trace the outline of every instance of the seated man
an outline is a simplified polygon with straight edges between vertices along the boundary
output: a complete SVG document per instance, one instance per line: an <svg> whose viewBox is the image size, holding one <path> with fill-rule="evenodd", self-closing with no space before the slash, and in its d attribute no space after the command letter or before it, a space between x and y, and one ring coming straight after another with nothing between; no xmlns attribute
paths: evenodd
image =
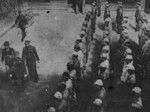
<svg viewBox="0 0 150 112"><path fill-rule="evenodd" d="M19 56L19 52L15 52L15 57L13 63L13 67L12 65L11 71L10 78L12 78L16 83L17 79L21 79L22 84L24 84L24 78L27 77L26 69L25 65L23 61Z"/></svg>

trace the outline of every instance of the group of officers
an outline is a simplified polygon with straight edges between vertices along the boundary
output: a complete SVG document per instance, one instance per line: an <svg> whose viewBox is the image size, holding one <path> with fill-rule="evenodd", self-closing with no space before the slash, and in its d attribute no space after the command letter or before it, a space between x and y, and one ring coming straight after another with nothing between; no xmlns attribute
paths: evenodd
<svg viewBox="0 0 150 112"><path fill-rule="evenodd" d="M30 42L29 40L25 40L25 46L22 51L22 57L19 56L19 52L14 49L10 47L10 45L9 41L5 41L3 45L4 45L4 50L3 48L2 53L1 62L5 65L6 71L7 76L13 80L15 84L19 84L18 81L20 82L21 80L21 85L24 85L24 82L28 76L29 77L35 82L38 82L38 76L37 71L36 62L39 62L40 60L35 47L31 45L30 46Z"/></svg>
<svg viewBox="0 0 150 112"><path fill-rule="evenodd" d="M96 19L98 15L99 17L98 11L96 6L96 2L93 2L91 8L92 6L92 11L87 13L81 30L81 34L77 36L77 39L75 44L71 62L67 63L67 70L62 74L62 78L61 82L58 87L57 92L55 92L54 97L55 101L53 105L46 111L50 112L64 112L71 111L72 105L77 105L81 101L78 97L80 87L79 82L84 79L85 72L87 59L90 45L88 45L93 39L93 35L95 31L96 23ZM127 89L128 94L132 94L132 98L130 104L130 110L133 112L143 112L142 87L137 83L139 83L137 79L136 69L134 60L137 58L132 49L131 44L132 44L129 33L129 18L127 14L123 14L123 6L122 2L118 2L116 21L116 27L117 27L116 31L120 36L118 43L120 47L118 50L119 53L121 53L121 57L123 61L122 66L123 64L120 79L121 89ZM108 2L105 3L104 20L104 25L103 38L101 47L100 60L100 64L98 67L99 70L95 80L93 83L93 96L88 109L92 112L104 112L107 105L106 98L107 86L107 82L111 74L110 69L111 65L110 64L110 49L111 45L110 44L111 38L112 24L109 6ZM149 58L150 54L149 50L150 40L149 41L150 33L150 29L149 24L146 17L142 12L141 5L138 1L136 8L135 16L135 20L136 26L135 31L139 33L138 37L139 39L139 46L140 58L142 62L140 67L144 72L143 76L148 75L149 71ZM89 35L88 33L89 28L91 33Z"/></svg>
<svg viewBox="0 0 150 112"><path fill-rule="evenodd" d="M18 56L21 54L19 52L14 49L10 47L10 45L9 41L5 41L3 45L4 46L4 50L3 48L2 53L1 62L5 65L6 71L7 76L12 79L16 83L14 84L19 84L17 83L20 79L22 85L24 85L24 81L29 77L35 82L38 82L38 75L37 71L36 62L40 63L40 60L35 47L31 45L29 40L24 40L26 36L26 26L28 23L27 19L23 11L21 10L18 11L18 16L16 18L14 25L14 26L19 27L22 33L22 37L21 39L22 43L24 41L25 46L22 51L22 57Z"/></svg>

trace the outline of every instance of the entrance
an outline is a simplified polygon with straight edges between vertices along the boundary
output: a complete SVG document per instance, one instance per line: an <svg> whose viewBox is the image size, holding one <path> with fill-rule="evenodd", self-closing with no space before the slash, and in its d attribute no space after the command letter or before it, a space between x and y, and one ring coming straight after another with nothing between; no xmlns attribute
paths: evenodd
<svg viewBox="0 0 150 112"><path fill-rule="evenodd" d="M109 2L118 3L116 2L121 1L125 4L136 4L136 3L141 1L139 0L108 0Z"/></svg>

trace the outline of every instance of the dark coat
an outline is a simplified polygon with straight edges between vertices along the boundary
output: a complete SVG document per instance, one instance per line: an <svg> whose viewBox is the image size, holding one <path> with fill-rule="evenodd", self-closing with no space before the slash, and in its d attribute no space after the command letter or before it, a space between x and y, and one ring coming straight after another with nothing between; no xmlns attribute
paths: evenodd
<svg viewBox="0 0 150 112"><path fill-rule="evenodd" d="M27 21L24 15L20 14L22 15L18 15L15 21L15 24L17 24L21 27L26 25L27 23Z"/></svg>
<svg viewBox="0 0 150 112"><path fill-rule="evenodd" d="M28 45L30 46L25 46L23 49L22 58L25 62L26 59L26 62L30 62L31 61L32 62L39 61L39 57L37 53L36 48L34 46Z"/></svg>
<svg viewBox="0 0 150 112"><path fill-rule="evenodd" d="M2 62L5 61L5 64L11 66L14 58L14 49L12 48L6 49L8 48L4 48L2 51L2 56L1 60Z"/></svg>

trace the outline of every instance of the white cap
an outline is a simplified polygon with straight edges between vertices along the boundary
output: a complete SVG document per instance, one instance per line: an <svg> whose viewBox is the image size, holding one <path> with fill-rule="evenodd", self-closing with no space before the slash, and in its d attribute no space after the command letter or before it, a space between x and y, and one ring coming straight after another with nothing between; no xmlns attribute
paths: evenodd
<svg viewBox="0 0 150 112"><path fill-rule="evenodd" d="M132 52L133 51L129 48L128 48L124 51L128 54L131 54Z"/></svg>
<svg viewBox="0 0 150 112"><path fill-rule="evenodd" d="M141 88L137 87L135 87L131 90L134 92L138 94L142 93L141 92Z"/></svg>
<svg viewBox="0 0 150 112"><path fill-rule="evenodd" d="M81 40L82 38L78 35L77 34L76 40Z"/></svg>
<svg viewBox="0 0 150 112"><path fill-rule="evenodd" d="M102 33L105 34L109 34L109 32L110 31L106 30Z"/></svg>
<svg viewBox="0 0 150 112"><path fill-rule="evenodd" d="M135 68L132 63L131 63L127 65L128 70L133 70L134 72Z"/></svg>
<svg viewBox="0 0 150 112"><path fill-rule="evenodd" d="M147 40L145 43L148 45L150 45L150 40Z"/></svg>
<svg viewBox="0 0 150 112"><path fill-rule="evenodd" d="M133 56L131 55L126 55L126 58L124 59L129 60L133 60Z"/></svg>
<svg viewBox="0 0 150 112"><path fill-rule="evenodd" d="M93 2L92 5L95 6L96 4L96 2Z"/></svg>
<svg viewBox="0 0 150 112"><path fill-rule="evenodd" d="M58 90L54 95L55 98L61 100L62 99L62 95Z"/></svg>
<svg viewBox="0 0 150 112"><path fill-rule="evenodd" d="M71 54L77 56L78 56L78 52L75 51Z"/></svg>
<svg viewBox="0 0 150 112"><path fill-rule="evenodd" d="M96 98L93 102L94 105L98 106L102 106L102 100L97 98L97 100Z"/></svg>
<svg viewBox="0 0 150 112"><path fill-rule="evenodd" d="M99 79L95 81L94 84L95 85L99 86L103 86L103 81L100 79Z"/></svg>
<svg viewBox="0 0 150 112"><path fill-rule="evenodd" d="M130 20L126 18L123 18L124 23L125 22L128 22Z"/></svg>
<svg viewBox="0 0 150 112"><path fill-rule="evenodd" d="M108 68L109 66L109 61L107 60L104 61L98 66L104 68Z"/></svg>
<svg viewBox="0 0 150 112"><path fill-rule="evenodd" d="M103 51L109 51L110 49L111 48L107 45L103 47L102 50Z"/></svg>
<svg viewBox="0 0 150 112"><path fill-rule="evenodd" d="M126 29L125 29L121 32L125 34L126 32L128 35L128 30Z"/></svg>
<svg viewBox="0 0 150 112"><path fill-rule="evenodd" d="M104 38L103 41L109 43L109 38Z"/></svg>
<svg viewBox="0 0 150 112"><path fill-rule="evenodd" d="M80 35L85 35L85 31L82 30L80 33Z"/></svg>
<svg viewBox="0 0 150 112"><path fill-rule="evenodd" d="M105 22L109 22L110 20L111 19L107 18L106 17Z"/></svg>
<svg viewBox="0 0 150 112"><path fill-rule="evenodd" d="M124 14L124 17L129 17L129 15L128 14Z"/></svg>
<svg viewBox="0 0 150 112"><path fill-rule="evenodd" d="M99 56L102 58L108 59L109 55L109 53L103 53Z"/></svg>
<svg viewBox="0 0 150 112"><path fill-rule="evenodd" d="M54 107L50 107L47 111L48 112L56 112L56 109Z"/></svg>

